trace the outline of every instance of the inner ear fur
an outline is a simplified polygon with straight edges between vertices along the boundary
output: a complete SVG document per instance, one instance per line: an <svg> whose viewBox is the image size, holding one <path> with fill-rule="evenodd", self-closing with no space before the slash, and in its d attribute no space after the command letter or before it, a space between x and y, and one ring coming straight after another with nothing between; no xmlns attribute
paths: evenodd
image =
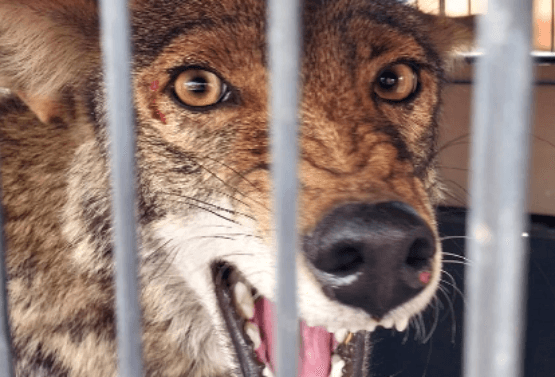
<svg viewBox="0 0 555 377"><path fill-rule="evenodd" d="M43 122L47 122L54 117L60 116L59 112L64 108L61 103L64 90L70 87L77 87L83 83L91 69L100 63L100 55L97 6L95 0L0 0L0 85L16 93Z"/></svg>

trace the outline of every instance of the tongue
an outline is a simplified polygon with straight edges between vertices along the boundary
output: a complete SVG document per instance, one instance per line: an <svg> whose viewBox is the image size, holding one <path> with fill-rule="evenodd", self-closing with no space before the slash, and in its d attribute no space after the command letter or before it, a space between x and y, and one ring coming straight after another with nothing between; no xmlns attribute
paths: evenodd
<svg viewBox="0 0 555 377"><path fill-rule="evenodd" d="M308 327L303 320L300 324L300 330L302 337L302 344L300 352L299 369L298 377L329 377L330 371L331 355L337 344L332 334L328 333L323 327ZM274 340L273 325L273 304L265 298L259 298L255 304L255 314L252 320L260 329L262 341L261 345L256 349L256 353L259 360L270 366L273 372L275 368Z"/></svg>

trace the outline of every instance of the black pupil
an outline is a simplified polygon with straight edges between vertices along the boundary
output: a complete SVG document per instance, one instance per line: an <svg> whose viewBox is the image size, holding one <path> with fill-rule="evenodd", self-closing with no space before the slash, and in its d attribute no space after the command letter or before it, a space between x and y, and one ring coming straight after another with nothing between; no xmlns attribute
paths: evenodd
<svg viewBox="0 0 555 377"><path fill-rule="evenodd" d="M398 76L392 72L390 71L385 71L387 72L383 72L379 78L379 82L380 86L384 89L389 90L396 86L396 85L398 81Z"/></svg>
<svg viewBox="0 0 555 377"><path fill-rule="evenodd" d="M191 79L191 80L186 83L187 89L195 94L201 94L205 93L208 89L209 83L208 85L208 81L202 76L198 76Z"/></svg>

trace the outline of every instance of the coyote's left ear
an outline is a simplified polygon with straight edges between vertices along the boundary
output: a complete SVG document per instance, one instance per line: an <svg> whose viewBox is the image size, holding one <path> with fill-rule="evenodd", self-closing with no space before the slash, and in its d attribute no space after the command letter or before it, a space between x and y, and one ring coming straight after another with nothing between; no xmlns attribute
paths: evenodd
<svg viewBox="0 0 555 377"><path fill-rule="evenodd" d="M475 27L477 19L476 15L461 17L450 17L427 14L423 16L427 18L427 33L433 44L444 60L448 65L455 60L458 53L463 52L470 51L474 45L475 33Z"/></svg>
<svg viewBox="0 0 555 377"><path fill-rule="evenodd" d="M6 87L18 95L44 123L58 116L64 106L64 92L82 84L94 67L99 65L100 57L98 35L98 22L96 0L0 0L0 86Z"/></svg>

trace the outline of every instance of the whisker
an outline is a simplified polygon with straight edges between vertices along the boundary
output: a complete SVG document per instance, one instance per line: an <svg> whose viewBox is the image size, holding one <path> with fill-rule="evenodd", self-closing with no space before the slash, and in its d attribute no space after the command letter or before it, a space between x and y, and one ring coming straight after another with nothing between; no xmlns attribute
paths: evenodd
<svg viewBox="0 0 555 377"><path fill-rule="evenodd" d="M413 317L409 320L413 323L413 327L415 328L415 334L414 339L416 340L420 339L420 331L421 333L420 327L420 323L418 320L418 315L417 315Z"/></svg>
<svg viewBox="0 0 555 377"><path fill-rule="evenodd" d="M203 158L205 158L217 163L218 163L228 169L234 173L240 178L251 185L253 188L260 192L262 192L259 187L256 186L253 182L249 180L242 174L235 169L224 163L208 156L204 156Z"/></svg>
<svg viewBox="0 0 555 377"><path fill-rule="evenodd" d="M438 165L438 168L442 169L451 170L466 171L470 171L470 169L457 167L451 167L442 165Z"/></svg>
<svg viewBox="0 0 555 377"><path fill-rule="evenodd" d="M464 304L466 304L465 298L464 295L461 290L457 287L456 283L451 283L445 280L442 280L442 282L452 287L456 293L457 293L461 296L461 300L462 298Z"/></svg>
<svg viewBox="0 0 555 377"><path fill-rule="evenodd" d="M450 313L451 313L452 324L451 328L452 332L452 341L453 345L455 343L456 329L456 323L455 312L453 303L451 299L448 295L446 291L446 288L440 285L437 290L442 293L445 297L448 303Z"/></svg>
<svg viewBox="0 0 555 377"><path fill-rule="evenodd" d="M426 377L427 371L430 363L432 351L432 344L430 344L430 346L427 357L425 370L424 371L422 375L422 377Z"/></svg>
<svg viewBox="0 0 555 377"><path fill-rule="evenodd" d="M153 272L153 274L150 278L152 280L158 279L160 277L166 275L167 272L177 257L177 250L173 249L175 250L167 252L166 251L164 260L160 262L156 268ZM156 252L158 252L163 248L164 248L169 244L171 240L169 240L166 242L158 248ZM164 265L165 267L162 271L160 268ZM157 272L156 269L159 269L158 274L154 274L155 273ZM170 257L171 255L171 259L170 261Z"/></svg>
<svg viewBox="0 0 555 377"><path fill-rule="evenodd" d="M247 195L241 192L238 188L231 185L222 179L220 177L205 166L199 162L199 159L203 158L201 157L191 157L191 159L195 160L195 163L213 177L220 182L226 187L230 188L232 191L237 193L244 197L247 197ZM203 157L208 159L207 155Z"/></svg>
<svg viewBox="0 0 555 377"><path fill-rule="evenodd" d="M259 239L264 239L260 236L247 233L239 232L234 232L234 233L216 234L216 236L234 236L238 237L238 236L254 238Z"/></svg>
<svg viewBox="0 0 555 377"><path fill-rule="evenodd" d="M455 239L469 239L472 237L468 236L447 236L443 237L440 237L440 241L450 240Z"/></svg>
<svg viewBox="0 0 555 377"><path fill-rule="evenodd" d="M435 312L434 321L430 330L430 332L428 336L424 339L423 343L427 343L428 342L435 331L437 327L439 320L439 306L437 305L434 307L436 308ZM434 297L434 301L436 301L438 297Z"/></svg>
<svg viewBox="0 0 555 377"><path fill-rule="evenodd" d="M240 199L235 196L220 190L214 189L199 188L195 188L196 191L205 191L211 193L215 193L219 195L227 198L233 201L235 201L244 205L251 210L252 206L245 201ZM248 196L246 196L243 198L251 200L256 204L258 204L256 201Z"/></svg>
<svg viewBox="0 0 555 377"><path fill-rule="evenodd" d="M253 253L227 253L218 257L222 257L239 256L255 256L255 254Z"/></svg>
<svg viewBox="0 0 555 377"><path fill-rule="evenodd" d="M455 181L453 180L444 180L444 182L448 182L452 184L459 189L464 192L466 198L470 198L470 196L468 190L464 187Z"/></svg>
<svg viewBox="0 0 555 377"><path fill-rule="evenodd" d="M230 222L235 224L239 224L237 221L222 215L208 208L188 202L187 201L187 205L198 208L199 209L205 210L205 211L223 219Z"/></svg>
<svg viewBox="0 0 555 377"><path fill-rule="evenodd" d="M198 158L193 157L197 165L223 184L226 187L230 188L234 192L240 194L243 198L248 198L265 209L270 210L267 206L259 202L252 198L249 198L249 196L242 192L235 186L231 185L222 179L216 174L209 169L198 161ZM225 167L238 174L237 172L223 163L212 158L207 156L199 157L200 158L204 158L209 159L220 164ZM256 188L259 192L263 191L258 188L251 182L247 181ZM246 180L247 179L239 174L241 178Z"/></svg>
<svg viewBox="0 0 555 377"><path fill-rule="evenodd" d="M465 257L465 256L453 253L443 251L442 254L445 255L459 258L463 259L467 261L469 261L471 260Z"/></svg>
<svg viewBox="0 0 555 377"><path fill-rule="evenodd" d="M223 207L194 197L178 193L164 192L167 195L179 197L185 199L194 201L221 211L236 215L240 215L254 219L247 214Z"/></svg>
<svg viewBox="0 0 555 377"><path fill-rule="evenodd" d="M446 191L445 189L444 194L450 197L454 200L459 204L463 206L467 205L466 204L466 202L462 199L458 197L454 194L447 190Z"/></svg>
<svg viewBox="0 0 555 377"><path fill-rule="evenodd" d="M402 341L403 346L408 340L410 331L410 327L411 327L413 323L413 319L411 318L409 318L409 323L405 332L405 334Z"/></svg>
<svg viewBox="0 0 555 377"><path fill-rule="evenodd" d="M438 149L439 152L442 151L451 146L464 143L468 143L469 141L464 139L469 138L470 134L471 133L466 133L452 139L441 146Z"/></svg>
<svg viewBox="0 0 555 377"><path fill-rule="evenodd" d="M452 260L444 259L442 262L445 264L461 264L467 266L471 265L471 263L467 261L456 260Z"/></svg>
<svg viewBox="0 0 555 377"><path fill-rule="evenodd" d="M538 136L531 133L530 133L532 137L549 145L554 148L555 148L555 144L553 143L548 140Z"/></svg>
<svg viewBox="0 0 555 377"><path fill-rule="evenodd" d="M449 278L450 278L451 282L448 282L448 281L444 279L440 279L440 283L444 283L454 288L452 297L453 301L456 299L456 294L459 293L464 300L464 297L462 297L462 291L459 290L454 279L451 274L446 273ZM446 289L448 288L444 286L443 286L442 287Z"/></svg>
<svg viewBox="0 0 555 377"><path fill-rule="evenodd" d="M422 343L423 342L425 335L425 326L424 319L422 313L423 312L419 312L417 317L420 323L421 330L420 333L419 339Z"/></svg>
<svg viewBox="0 0 555 377"><path fill-rule="evenodd" d="M249 219L254 220L253 216L240 212L231 210L215 205L208 203L205 204L209 206L208 208L201 205L195 204L190 201L199 201L192 198L183 197L180 199L186 199L182 201L176 201L178 202L185 203L189 206L197 208L203 210L221 218L225 220L235 224L239 224L239 222L231 218L225 216L217 212L217 210L223 211L235 215L239 215ZM176 197L180 197L179 195L175 195ZM214 207L210 209L209 207Z"/></svg>

